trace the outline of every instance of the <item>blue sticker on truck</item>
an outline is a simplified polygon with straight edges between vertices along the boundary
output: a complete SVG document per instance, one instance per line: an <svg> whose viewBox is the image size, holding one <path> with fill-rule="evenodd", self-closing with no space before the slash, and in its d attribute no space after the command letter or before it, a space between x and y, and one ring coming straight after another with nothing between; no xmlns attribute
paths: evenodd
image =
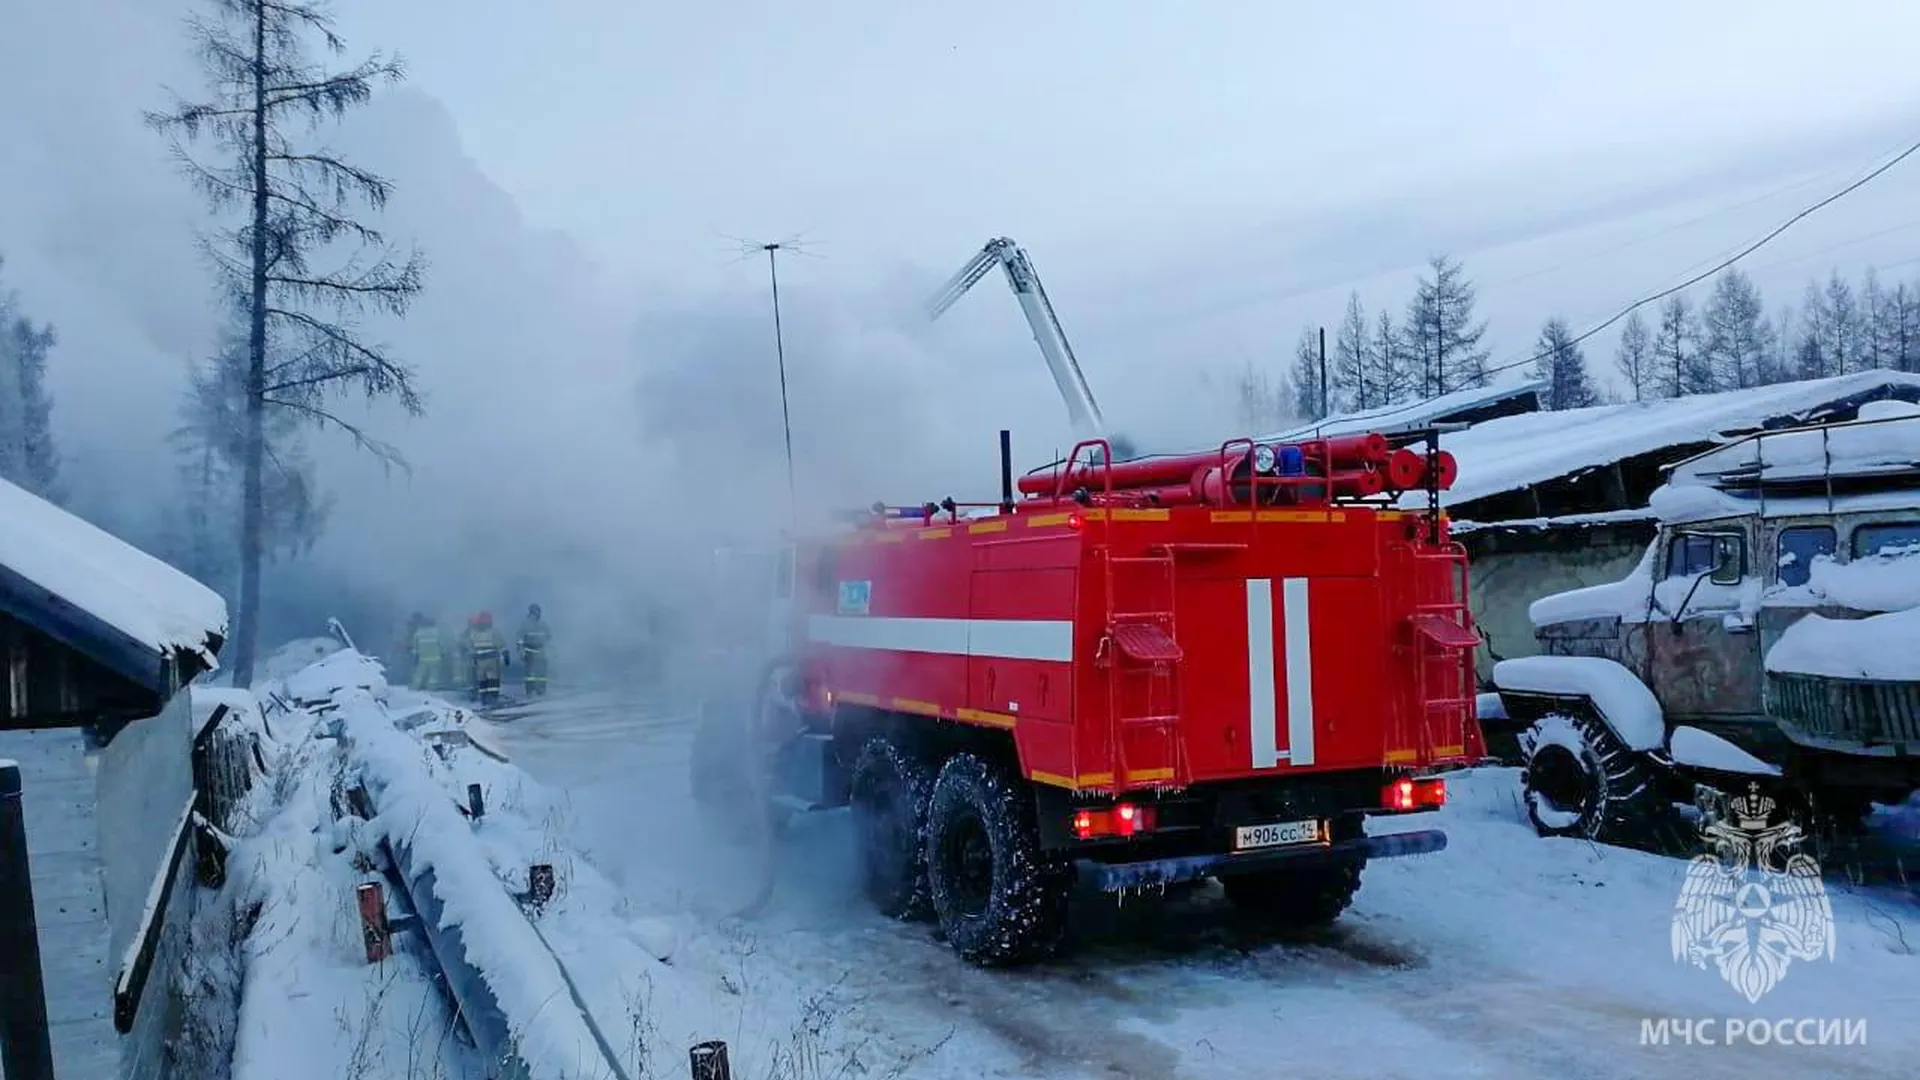
<svg viewBox="0 0 1920 1080"><path fill-rule="evenodd" d="M867 615L870 609L871 581L860 581L843 581L839 582L838 613L842 615Z"/></svg>

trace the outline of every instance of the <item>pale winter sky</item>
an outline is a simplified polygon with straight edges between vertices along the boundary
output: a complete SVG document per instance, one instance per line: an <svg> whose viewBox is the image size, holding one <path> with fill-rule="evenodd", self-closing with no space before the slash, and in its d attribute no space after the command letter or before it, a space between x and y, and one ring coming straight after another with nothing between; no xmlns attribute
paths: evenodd
<svg viewBox="0 0 1920 1080"><path fill-rule="evenodd" d="M419 369L432 412L424 422L372 417L416 464L413 482L388 481L329 439L319 440L342 505L322 556L363 561L415 582L454 575L438 543L480 559L608 550L605 535L659 528L661 486L745 439L777 458L779 432L762 264L738 261L729 237L805 237L819 257L783 264L796 439L809 501L914 500L993 485L992 430L1009 424L1032 457L1067 439L1064 417L1013 300L995 277L932 328L913 306L991 235L1011 235L1031 250L1111 422L1156 440L1212 441L1229 421L1215 382L1250 362L1283 365L1302 324L1337 320L1348 288L1398 314L1427 255L1451 251L1479 285L1496 361L1522 355L1548 314L1580 326L1735 249L1920 136L1919 6L1884 2L1619 2L1563 6L1468 0L1429 4L1053 2L636 4L338 0L350 53L396 49L411 61L411 87L368 110L335 140L401 185L384 226L427 247L435 272L415 319L383 332ZM196 91L172 0L66 0L0 8L0 254L24 301L60 326L57 426L102 513L138 517L130 496L167 479L163 436L183 364L204 353L214 320L190 240L198 206L137 116L165 84ZM1832 267L1920 277L1920 157L1769 246L1746 264L1775 303ZM784 505L784 477L767 474L755 489ZM1610 334L1589 349L1596 371L1610 366Z"/></svg>

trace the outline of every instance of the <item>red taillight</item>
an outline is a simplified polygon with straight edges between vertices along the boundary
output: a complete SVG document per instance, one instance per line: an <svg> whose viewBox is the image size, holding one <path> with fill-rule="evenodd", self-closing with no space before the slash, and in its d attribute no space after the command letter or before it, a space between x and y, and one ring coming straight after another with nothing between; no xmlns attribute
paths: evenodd
<svg viewBox="0 0 1920 1080"><path fill-rule="evenodd" d="M1389 810L1410 810L1414 808L1415 784L1410 778L1400 778L1387 786L1383 792L1383 802Z"/></svg>
<svg viewBox="0 0 1920 1080"><path fill-rule="evenodd" d="M1094 809L1082 809L1076 812L1073 819L1073 828L1076 838L1084 840L1100 836L1130 837L1153 831L1158 821L1154 806L1120 803L1110 808Z"/></svg>
<svg viewBox="0 0 1920 1080"><path fill-rule="evenodd" d="M1077 530L1083 528L1085 521L1084 516L1078 513L1069 514L1067 524L1070 529Z"/></svg>
<svg viewBox="0 0 1920 1080"><path fill-rule="evenodd" d="M1440 778L1415 779L1410 777L1401 777L1391 782L1382 789L1382 801L1386 809L1393 811L1409 811L1437 808L1444 805L1446 800L1445 780Z"/></svg>

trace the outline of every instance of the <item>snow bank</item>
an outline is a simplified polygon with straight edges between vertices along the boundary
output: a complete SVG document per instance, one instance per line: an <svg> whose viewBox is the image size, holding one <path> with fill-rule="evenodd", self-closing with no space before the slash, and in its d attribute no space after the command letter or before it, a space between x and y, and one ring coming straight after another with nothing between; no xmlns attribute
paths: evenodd
<svg viewBox="0 0 1920 1080"><path fill-rule="evenodd" d="M374 699L383 699L387 696L389 687L384 675L384 666L378 661L352 650L341 649L285 679L282 685L287 696L300 703L325 702L345 691L362 691Z"/></svg>
<svg viewBox="0 0 1920 1080"><path fill-rule="evenodd" d="M1920 547L1910 547L1893 552L1852 559L1844 564L1826 556L1813 559L1806 589L1818 602L1862 611L1885 612L1920 606Z"/></svg>
<svg viewBox="0 0 1920 1080"><path fill-rule="evenodd" d="M375 824L397 849L404 849L415 870L430 866L436 879L436 895L443 905L441 926L460 925L468 963L480 974L506 1017L515 1047L535 1080L614 1079L617 1074L605 1067L595 1036L572 1003L572 993L556 961L477 847L472 829L445 788L433 780L432 751L400 731L382 704L363 686L334 692L353 754L378 812ZM318 665L343 669L377 666L358 654L346 649Z"/></svg>
<svg viewBox="0 0 1920 1080"><path fill-rule="evenodd" d="M218 665L207 639L226 635L229 611L221 597L203 584L145 552L6 481L0 479L0 564L161 654L181 649L200 658L210 669Z"/></svg>
<svg viewBox="0 0 1920 1080"><path fill-rule="evenodd" d="M1764 664L1769 671L1851 679L1920 680L1920 607L1856 620L1832 619L1816 614L1808 614L1786 629L1767 653Z"/></svg>
<svg viewBox="0 0 1920 1080"><path fill-rule="evenodd" d="M1670 755L1675 762L1704 769L1751 775L1779 776L1780 769L1755 757L1735 744L1704 730L1687 726L1680 726L1675 728L1670 740Z"/></svg>
<svg viewBox="0 0 1920 1080"><path fill-rule="evenodd" d="M1632 750L1647 750L1659 747L1666 741L1663 713L1652 693L1629 670L1610 660L1590 657L1530 656L1499 661L1491 672L1494 683L1502 690L1588 699L1602 714L1611 727Z"/></svg>
<svg viewBox="0 0 1920 1080"><path fill-rule="evenodd" d="M343 1077L410 1077L484 1075L451 1030L453 1020L419 950L403 936L396 939L397 952L381 964L366 963L354 888L371 877L379 856L372 831L356 819L336 820L331 794L343 780L341 762L332 742L304 739L272 754L273 784L256 785L252 799L279 789L280 805L261 807L259 833L238 840L229 859L230 881L219 906L196 916L197 948L190 964L205 968L195 989L195 1000L230 980L238 985L239 1011L231 1052L231 1080L338 1080ZM243 933L244 972L226 975L207 961ZM190 1075L221 1076L224 1069L189 1069Z"/></svg>
<svg viewBox="0 0 1920 1080"><path fill-rule="evenodd" d="M341 642L329 637L300 638L287 643L262 659L256 670L256 681L281 682L342 648Z"/></svg>

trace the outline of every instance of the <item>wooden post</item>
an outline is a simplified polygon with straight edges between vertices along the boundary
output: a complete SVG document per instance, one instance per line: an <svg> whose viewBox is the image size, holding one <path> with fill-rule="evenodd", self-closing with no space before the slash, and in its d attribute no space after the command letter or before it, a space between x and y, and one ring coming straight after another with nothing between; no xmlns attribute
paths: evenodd
<svg viewBox="0 0 1920 1080"><path fill-rule="evenodd" d="M555 875L551 864L532 864L529 868L529 879L528 894L533 904L543 906L552 900L555 890Z"/></svg>
<svg viewBox="0 0 1920 1080"><path fill-rule="evenodd" d="M0 1074L10 1080L53 1080L54 1072L22 804L22 777L18 764L0 760Z"/></svg>
<svg viewBox="0 0 1920 1080"><path fill-rule="evenodd" d="M387 919L383 888L378 882L368 882L357 886L356 893L365 949L366 960L370 964L378 963L392 956L391 932Z"/></svg>
<svg viewBox="0 0 1920 1080"><path fill-rule="evenodd" d="M692 1080L732 1080L726 1042L718 1040L698 1043L690 1049L690 1068Z"/></svg>
<svg viewBox="0 0 1920 1080"><path fill-rule="evenodd" d="M480 783L470 783L467 788L468 806L471 817L477 821L483 817L485 810L483 792Z"/></svg>

